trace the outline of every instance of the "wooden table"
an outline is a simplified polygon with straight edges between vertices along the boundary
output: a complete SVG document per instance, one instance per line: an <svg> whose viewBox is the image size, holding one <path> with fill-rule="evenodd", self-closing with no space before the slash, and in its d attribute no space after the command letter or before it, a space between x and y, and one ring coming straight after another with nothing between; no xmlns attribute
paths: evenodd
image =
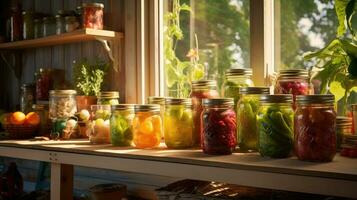
<svg viewBox="0 0 357 200"><path fill-rule="evenodd" d="M71 199L73 186L73 165L131 172L201 180L217 181L256 187L336 196L357 198L357 159L351 159L338 156L331 163L315 163L299 161L295 158L283 159L273 159L263 158L254 153L243 154L238 152L228 156L209 156L204 154L199 150L170 150L163 148L148 150L114 147L110 145L92 145L87 141L82 140L64 141L0 141L0 156L42 161L51 163L51 200Z"/></svg>

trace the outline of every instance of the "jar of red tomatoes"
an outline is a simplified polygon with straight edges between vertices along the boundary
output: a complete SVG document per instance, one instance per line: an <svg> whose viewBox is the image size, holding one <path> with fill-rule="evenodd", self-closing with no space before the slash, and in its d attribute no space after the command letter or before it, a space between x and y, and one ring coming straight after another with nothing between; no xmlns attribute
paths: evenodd
<svg viewBox="0 0 357 200"><path fill-rule="evenodd" d="M104 4L100 3L84 3L82 4L83 14L83 28L104 29L103 28L103 16Z"/></svg>
<svg viewBox="0 0 357 200"><path fill-rule="evenodd" d="M197 147L202 145L201 144L201 114L203 110L202 105L202 99L207 98L218 98L219 96L217 89L217 85L216 81L212 80L201 80L199 81L193 81L192 84L192 88L190 96L192 98L193 112L193 145Z"/></svg>
<svg viewBox="0 0 357 200"><path fill-rule="evenodd" d="M294 130L295 140L295 153L299 160L322 162L327 162L332 161L336 153L336 113L334 107L334 95L298 95L296 98L297 107L295 113L295 126Z"/></svg>
<svg viewBox="0 0 357 200"><path fill-rule="evenodd" d="M224 155L231 154L234 150L236 146L236 116L235 112L233 108L234 104L233 98L215 98L211 99L203 99L202 101L204 108L202 115L202 146L203 152L207 154L220 155Z"/></svg>

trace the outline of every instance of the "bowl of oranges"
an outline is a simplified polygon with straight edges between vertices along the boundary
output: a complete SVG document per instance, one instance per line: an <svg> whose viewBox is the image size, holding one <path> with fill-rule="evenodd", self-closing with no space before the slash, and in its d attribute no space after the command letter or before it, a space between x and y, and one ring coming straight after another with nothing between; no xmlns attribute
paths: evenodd
<svg viewBox="0 0 357 200"><path fill-rule="evenodd" d="M36 131L38 131L40 122L40 117L37 113L33 112L29 112L29 113L25 115L24 113L17 111L18 112L9 113L5 114L3 121L3 126L5 130L5 131L9 133L9 138L12 139L28 139L33 137Z"/></svg>

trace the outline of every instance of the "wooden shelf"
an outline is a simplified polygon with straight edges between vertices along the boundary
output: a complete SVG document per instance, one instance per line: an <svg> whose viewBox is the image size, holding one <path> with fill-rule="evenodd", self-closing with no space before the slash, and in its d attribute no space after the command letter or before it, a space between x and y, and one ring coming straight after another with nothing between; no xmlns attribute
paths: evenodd
<svg viewBox="0 0 357 200"><path fill-rule="evenodd" d="M58 45L72 43L87 41L98 40L98 39L105 40L111 40L116 39L123 38L123 33L105 30L85 29L80 29L82 30L77 30L69 33L65 33L60 35L54 35L46 37L36 39L19 41L6 43L0 43L0 49L21 49L41 47Z"/></svg>

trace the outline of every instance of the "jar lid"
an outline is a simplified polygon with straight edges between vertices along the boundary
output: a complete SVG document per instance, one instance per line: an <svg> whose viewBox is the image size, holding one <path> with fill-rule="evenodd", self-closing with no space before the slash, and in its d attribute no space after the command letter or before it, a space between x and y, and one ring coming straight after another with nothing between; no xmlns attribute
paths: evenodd
<svg viewBox="0 0 357 200"><path fill-rule="evenodd" d="M199 80L197 81L192 81L192 86L193 88L200 87L215 87L217 86L217 82L214 80Z"/></svg>
<svg viewBox="0 0 357 200"><path fill-rule="evenodd" d="M239 88L239 94L270 94L270 90L269 87L243 87Z"/></svg>
<svg viewBox="0 0 357 200"><path fill-rule="evenodd" d="M202 99L202 104L205 106L216 106L214 105L221 106L219 105L226 106L230 106L234 105L234 101L233 98L209 98L211 99L205 98L207 99Z"/></svg>
<svg viewBox="0 0 357 200"><path fill-rule="evenodd" d="M250 68L230 68L232 69L227 69L226 72L226 76L251 76L252 74L252 69Z"/></svg>
<svg viewBox="0 0 357 200"><path fill-rule="evenodd" d="M260 102L265 103L287 103L291 104L293 101L292 95L286 94L276 94L272 95L262 95L260 98Z"/></svg>
<svg viewBox="0 0 357 200"><path fill-rule="evenodd" d="M104 92L99 92L98 97L101 98L119 98L119 92L115 91L102 91Z"/></svg>
<svg viewBox="0 0 357 200"><path fill-rule="evenodd" d="M337 116L336 119L336 126L345 126L343 125L347 126L351 126L352 128L352 118L350 117L341 116Z"/></svg>
<svg viewBox="0 0 357 200"><path fill-rule="evenodd" d="M307 70L303 69L287 69L283 70L280 70L278 74L278 77L281 78L290 78L294 77L307 78L309 77L309 74Z"/></svg>
<svg viewBox="0 0 357 200"><path fill-rule="evenodd" d="M160 111L160 105L156 104L138 104L134 106L135 112L147 112L151 111L158 112Z"/></svg>
<svg viewBox="0 0 357 200"><path fill-rule="evenodd" d="M192 100L189 98L169 98L165 100L165 104L168 105L184 105L191 106L192 104Z"/></svg>
<svg viewBox="0 0 357 200"><path fill-rule="evenodd" d="M335 98L334 95L330 95L328 94L326 95L321 94L317 95L298 95L296 96L296 100L297 104L333 104L335 102Z"/></svg>
<svg viewBox="0 0 357 200"><path fill-rule="evenodd" d="M75 95L77 94L76 90L50 90L50 95L57 96L62 96Z"/></svg>
<svg viewBox="0 0 357 200"><path fill-rule="evenodd" d="M82 3L82 7L95 7L104 8L104 4L100 3Z"/></svg>
<svg viewBox="0 0 357 200"><path fill-rule="evenodd" d="M116 105L113 105L111 106L111 110L134 110L135 104L120 104Z"/></svg>
<svg viewBox="0 0 357 200"><path fill-rule="evenodd" d="M155 96L150 96L147 98L148 104L164 104L165 102L166 97L165 99L165 97Z"/></svg>
<svg viewBox="0 0 357 200"><path fill-rule="evenodd" d="M48 110L49 108L49 104L33 104L32 107L34 110Z"/></svg>

